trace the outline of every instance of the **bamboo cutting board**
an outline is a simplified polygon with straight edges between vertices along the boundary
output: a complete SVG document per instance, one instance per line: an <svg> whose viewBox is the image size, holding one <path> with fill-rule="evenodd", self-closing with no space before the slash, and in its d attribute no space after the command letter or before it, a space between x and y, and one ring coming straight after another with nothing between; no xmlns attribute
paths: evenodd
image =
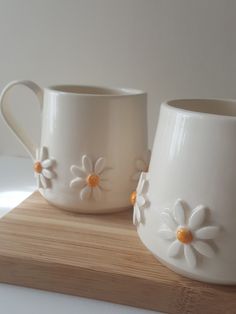
<svg viewBox="0 0 236 314"><path fill-rule="evenodd" d="M11 212L0 220L0 281L24 286L76 295L108 301L170 313L198 313L203 314L236 313L236 287L219 286L201 283L181 277L160 264L141 243L132 224L131 211L109 215L78 215L58 209L49 204L36 192Z"/></svg>

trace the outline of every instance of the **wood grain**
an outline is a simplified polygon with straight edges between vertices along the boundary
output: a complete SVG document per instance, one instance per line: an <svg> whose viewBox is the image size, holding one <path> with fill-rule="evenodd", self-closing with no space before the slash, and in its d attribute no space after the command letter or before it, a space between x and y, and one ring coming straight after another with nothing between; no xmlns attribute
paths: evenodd
<svg viewBox="0 0 236 314"><path fill-rule="evenodd" d="M107 215L78 215L58 209L48 203L36 192L6 216L0 220L0 281L24 286L76 295L108 301L170 313L195 313L208 314L227 313L231 314L236 313L236 287L231 287L205 284L187 279L176 274L159 263L141 243L132 224L131 211Z"/></svg>

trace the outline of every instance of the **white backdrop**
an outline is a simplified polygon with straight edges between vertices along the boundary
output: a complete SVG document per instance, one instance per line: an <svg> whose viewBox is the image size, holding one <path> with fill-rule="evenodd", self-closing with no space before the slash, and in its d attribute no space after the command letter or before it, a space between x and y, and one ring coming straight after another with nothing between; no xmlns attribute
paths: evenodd
<svg viewBox="0 0 236 314"><path fill-rule="evenodd" d="M143 89L149 93L149 145L152 145L160 104L165 99L184 97L223 97L236 98L236 0L90 0L0 0L0 90L9 81L16 79L32 79L42 86L58 83L90 84L132 87ZM18 117L35 138L39 138L39 111L35 108L36 101L29 92L16 90L17 97L13 98ZM19 155L26 154L0 119L0 153Z"/></svg>

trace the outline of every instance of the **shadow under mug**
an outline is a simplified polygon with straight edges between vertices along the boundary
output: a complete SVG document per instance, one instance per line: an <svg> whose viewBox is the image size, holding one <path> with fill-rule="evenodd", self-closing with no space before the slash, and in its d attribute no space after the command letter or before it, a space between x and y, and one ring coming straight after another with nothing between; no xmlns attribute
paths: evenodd
<svg viewBox="0 0 236 314"><path fill-rule="evenodd" d="M141 207L136 204L134 218L140 238L150 251L163 263L175 271L191 278L211 283L228 284L236 284L236 252L235 248L236 234L236 101L232 100L204 99L185 99L170 101L162 104L148 173L142 173L137 190L137 197L143 197L144 201Z"/></svg>
<svg viewBox="0 0 236 314"><path fill-rule="evenodd" d="M147 140L146 93L141 91L132 89L66 85L54 86L42 89L32 81L16 81L7 85L2 92L0 102L3 118L27 150L34 162L34 170L39 190L44 197L51 203L59 207L69 210L87 213L102 213L119 211L130 207L129 196L136 186L141 171L145 171L148 160L145 160L148 151ZM34 92L38 98L42 114L42 122L41 141L40 145L35 145L28 134L18 123L12 114L8 104L7 97L12 88L18 84L26 86Z"/></svg>

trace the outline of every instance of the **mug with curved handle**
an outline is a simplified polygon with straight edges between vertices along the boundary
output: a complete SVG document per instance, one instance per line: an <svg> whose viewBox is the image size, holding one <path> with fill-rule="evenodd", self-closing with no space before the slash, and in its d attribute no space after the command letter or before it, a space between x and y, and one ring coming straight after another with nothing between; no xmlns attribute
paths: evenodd
<svg viewBox="0 0 236 314"><path fill-rule="evenodd" d="M135 188L141 171L145 171L145 155L148 156L147 137L146 101L146 93L138 90L123 88L112 88L91 86L59 85L42 89L32 81L14 81L6 86L1 94L0 103L2 116L6 122L24 146L34 161L34 170L40 193L50 202L59 207L78 212L89 213L95 213L114 212L130 208L130 194ZM41 143L37 146L19 124L10 110L7 98L12 88L19 84L30 88L36 95L41 106L42 118Z"/></svg>

